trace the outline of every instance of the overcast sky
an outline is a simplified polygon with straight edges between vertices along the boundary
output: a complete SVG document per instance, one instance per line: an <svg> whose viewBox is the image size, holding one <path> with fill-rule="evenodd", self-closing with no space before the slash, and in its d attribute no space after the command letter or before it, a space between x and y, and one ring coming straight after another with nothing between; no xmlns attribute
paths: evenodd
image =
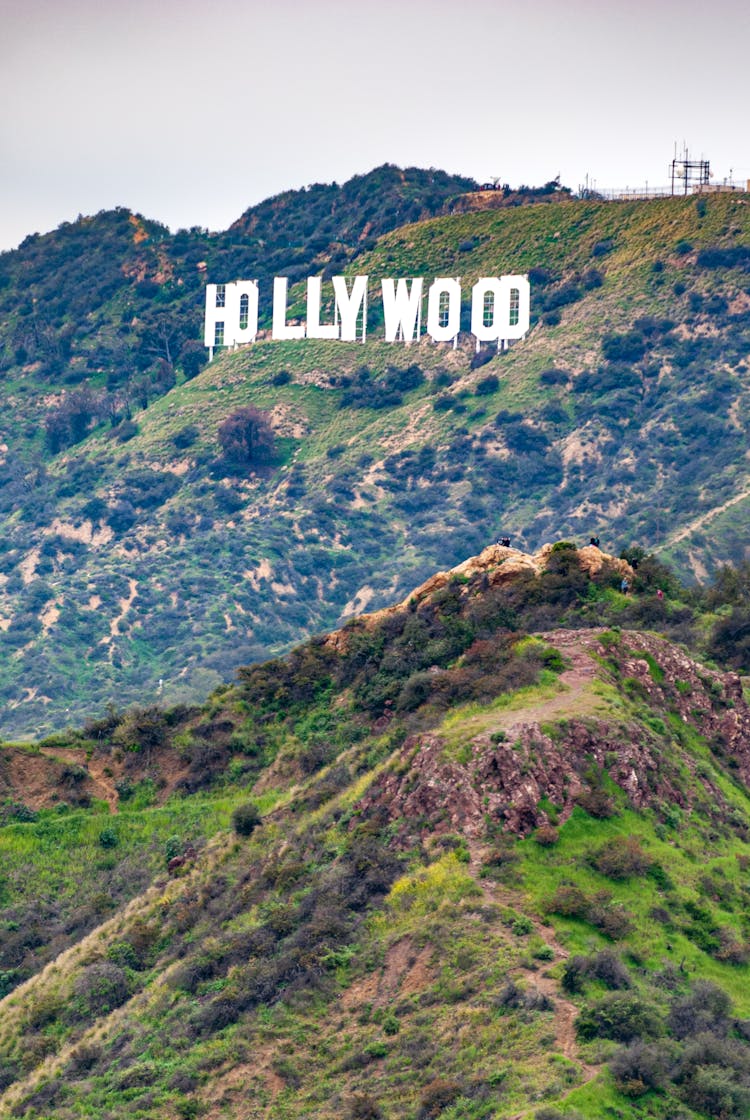
<svg viewBox="0 0 750 1120"><path fill-rule="evenodd" d="M0 0L0 249L13 248L29 233L48 231L67 219L122 205L176 228L196 225L222 230L250 205L276 193L315 182L341 181L385 162L438 168L479 178L540 185L558 174L574 190L587 176L601 188L664 184L675 141L710 159L716 178L750 179L749 95L750 5L747 0L513 0L221 0Z"/></svg>

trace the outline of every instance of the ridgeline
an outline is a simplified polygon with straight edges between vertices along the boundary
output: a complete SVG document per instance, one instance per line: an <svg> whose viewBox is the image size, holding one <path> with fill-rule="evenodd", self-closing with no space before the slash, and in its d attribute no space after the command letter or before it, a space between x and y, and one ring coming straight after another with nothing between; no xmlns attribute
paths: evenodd
<svg viewBox="0 0 750 1120"><path fill-rule="evenodd" d="M548 539L600 537L614 554L634 544L671 562L683 579L710 580L725 561L741 563L748 545L748 271L750 244L746 195L723 195L626 203L578 201L561 192L503 200L532 203L487 210L470 182L439 173L385 167L344 185L289 192L254 208L224 233L168 230L124 209L81 219L0 256L0 454L0 592L2 733L38 736L118 703L195 703L248 661L263 659L358 612L384 607L439 568L447 568L504 534L531 552ZM260 342L206 365L200 325L204 282L257 276L268 293L271 276L343 272L371 276L460 275L465 289L478 276L527 271L532 285L532 330L506 354L478 352L465 335L456 351L424 340L416 346L387 345L379 339L379 308L373 303L367 344ZM237 428L246 408L261 412L270 437L253 448Z"/></svg>

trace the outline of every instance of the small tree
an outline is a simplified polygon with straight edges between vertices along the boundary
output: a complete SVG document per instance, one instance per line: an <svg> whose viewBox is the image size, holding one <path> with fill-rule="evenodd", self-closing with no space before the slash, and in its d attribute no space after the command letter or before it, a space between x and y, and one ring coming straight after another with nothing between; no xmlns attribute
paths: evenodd
<svg viewBox="0 0 750 1120"><path fill-rule="evenodd" d="M218 437L224 459L231 464L242 466L267 463L273 457L274 447L274 435L267 415L253 406L244 406L232 413L218 428Z"/></svg>
<svg viewBox="0 0 750 1120"><path fill-rule="evenodd" d="M241 805L237 806L232 815L232 824L236 833L240 836L246 837L251 835L254 830L261 822L261 816L256 806L252 802L248 802Z"/></svg>
<svg viewBox="0 0 750 1120"><path fill-rule="evenodd" d="M184 375L187 380L191 380L199 374L206 364L207 358L205 347L201 343L196 340L189 340L184 345L180 353L179 362L183 371Z"/></svg>

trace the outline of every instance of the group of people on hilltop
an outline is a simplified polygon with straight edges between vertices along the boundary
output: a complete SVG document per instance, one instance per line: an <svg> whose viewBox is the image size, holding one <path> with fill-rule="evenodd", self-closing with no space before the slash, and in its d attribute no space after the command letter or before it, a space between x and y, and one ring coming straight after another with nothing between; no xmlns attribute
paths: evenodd
<svg viewBox="0 0 750 1120"><path fill-rule="evenodd" d="M499 546L509 548L511 539L509 536L498 537L497 544ZM599 548L600 546L600 541L599 537L592 537L590 539L590 545Z"/></svg>
<svg viewBox="0 0 750 1120"><path fill-rule="evenodd" d="M621 593L626 595L630 592L631 586L630 582L627 576L623 576L620 586ZM511 538L507 536L497 538L497 545L506 548L510 547ZM593 547L600 548L600 538L597 536L590 536L589 545ZM659 587L656 592L657 599L661 601L664 599L664 591ZM634 570L638 568L638 559L631 559L630 565Z"/></svg>

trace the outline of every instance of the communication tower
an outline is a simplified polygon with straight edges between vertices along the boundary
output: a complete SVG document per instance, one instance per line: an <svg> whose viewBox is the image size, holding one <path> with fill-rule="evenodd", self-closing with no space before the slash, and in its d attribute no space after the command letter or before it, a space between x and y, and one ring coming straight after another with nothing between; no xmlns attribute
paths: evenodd
<svg viewBox="0 0 750 1120"><path fill-rule="evenodd" d="M675 156L671 163L671 195L682 193L686 195L694 190L699 191L703 188L708 186L711 175L709 161L702 158L698 160L691 160L686 146L684 147L682 158L677 158L675 145Z"/></svg>

